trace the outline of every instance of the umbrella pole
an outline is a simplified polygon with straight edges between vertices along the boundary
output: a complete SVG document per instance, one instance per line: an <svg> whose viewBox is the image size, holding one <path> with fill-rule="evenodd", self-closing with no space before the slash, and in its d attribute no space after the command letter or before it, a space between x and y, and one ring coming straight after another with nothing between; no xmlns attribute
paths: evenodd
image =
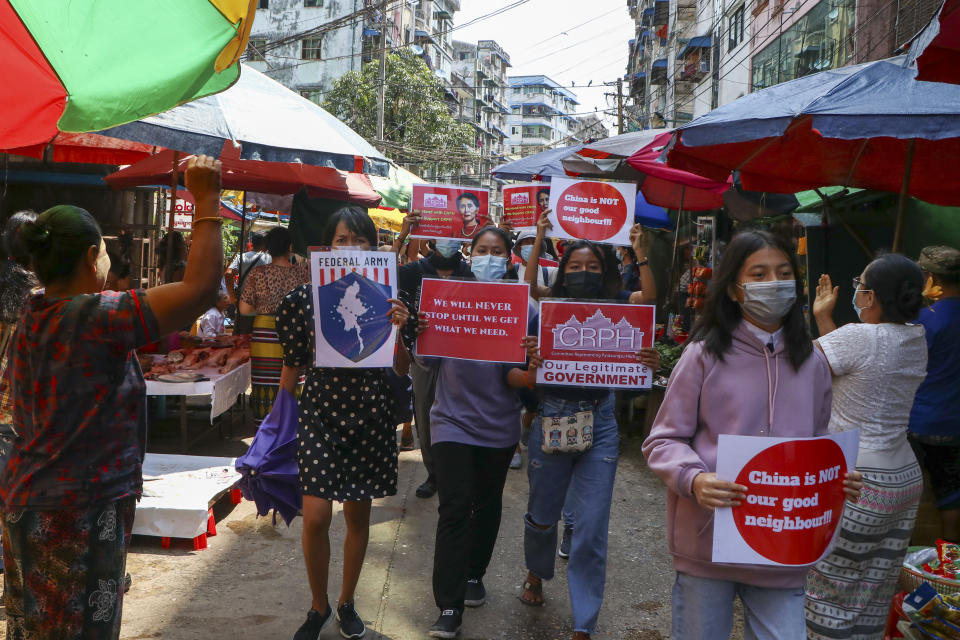
<svg viewBox="0 0 960 640"><path fill-rule="evenodd" d="M167 284L172 280L173 267L172 263L173 259L173 245L172 234L174 230L175 211L175 207L177 199L179 177L178 173L179 151L173 151L173 162L171 176L171 194L169 206L169 214L166 244L165 267L163 277L163 284Z"/></svg>
<svg viewBox="0 0 960 640"><path fill-rule="evenodd" d="M902 230L912 171L912 168L916 139L911 139L908 145L904 174L902 182L901 190L899 195L898 210L893 243L893 252L899 251L900 246Z"/></svg>
<svg viewBox="0 0 960 640"><path fill-rule="evenodd" d="M246 233L248 230L245 226L245 211L247 196L247 192L245 189L242 193L241 206L241 225L238 252L240 256L239 267L238 271L242 271L243 253L245 252L246 244Z"/></svg>
<svg viewBox="0 0 960 640"><path fill-rule="evenodd" d="M680 207L678 211L674 239L674 243L670 269L668 277L669 290L671 294L672 299L679 289L679 278L678 276L675 290L673 281L676 274L676 265L678 258L678 246L679 234L681 226L685 193L685 185L682 185ZM667 304L673 306L673 301L668 299ZM676 309L676 313L680 313L680 309Z"/></svg>

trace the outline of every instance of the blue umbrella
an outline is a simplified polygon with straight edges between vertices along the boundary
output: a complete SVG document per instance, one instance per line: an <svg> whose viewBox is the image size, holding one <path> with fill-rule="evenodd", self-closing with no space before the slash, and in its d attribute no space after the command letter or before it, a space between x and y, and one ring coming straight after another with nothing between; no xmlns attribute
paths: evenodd
<svg viewBox="0 0 960 640"><path fill-rule="evenodd" d="M647 227L655 229L660 229L664 228L672 230L675 228L675 224L669 217L666 209L647 203L641 191L638 189L635 204L635 222Z"/></svg>
<svg viewBox="0 0 960 640"><path fill-rule="evenodd" d="M536 179L546 181L555 176L565 177L567 175L563 168L562 160L583 148L583 144L550 149L498 166L491 171L491 176L504 180L510 180L527 181Z"/></svg>
<svg viewBox="0 0 960 640"><path fill-rule="evenodd" d="M278 513L288 526L301 510L302 502L298 480L297 450L298 403L293 395L281 388L270 413L262 422L248 451L236 460L236 469L242 476L239 485L245 498L254 501L260 516L267 516L272 508L274 525Z"/></svg>

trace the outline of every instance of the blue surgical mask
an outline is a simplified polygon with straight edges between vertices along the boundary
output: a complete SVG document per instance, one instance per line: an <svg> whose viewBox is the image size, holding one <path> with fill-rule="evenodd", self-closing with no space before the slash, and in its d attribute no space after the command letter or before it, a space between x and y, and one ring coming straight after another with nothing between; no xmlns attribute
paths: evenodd
<svg viewBox="0 0 960 640"><path fill-rule="evenodd" d="M452 257L456 253L459 251L460 243L454 240L436 240L436 251L442 256L446 258Z"/></svg>
<svg viewBox="0 0 960 640"><path fill-rule="evenodd" d="M524 262L529 261L532 253L533 245L526 245L521 247L520 248L520 255Z"/></svg>
<svg viewBox="0 0 960 640"><path fill-rule="evenodd" d="M477 256L472 257L470 265L472 271L478 280L485 281L493 281L502 279L506 273L507 267L507 257L489 255Z"/></svg>
<svg viewBox="0 0 960 640"><path fill-rule="evenodd" d="M854 290L852 301L852 306L858 318L860 320L863 309L857 306L856 298L857 294L860 290L859 287Z"/></svg>

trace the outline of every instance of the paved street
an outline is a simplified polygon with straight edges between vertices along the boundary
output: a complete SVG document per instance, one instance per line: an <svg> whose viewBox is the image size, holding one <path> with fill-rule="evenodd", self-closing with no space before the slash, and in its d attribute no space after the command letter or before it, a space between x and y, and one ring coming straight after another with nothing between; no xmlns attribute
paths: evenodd
<svg viewBox="0 0 960 640"><path fill-rule="evenodd" d="M226 499L218 505L218 534L204 551L195 552L186 544L164 551L156 538L136 538L128 563L134 584L125 601L122 639L159 638L170 640L204 638L257 639L290 638L303 619L310 599L300 548L300 522L273 527L269 519L257 518L253 504L246 501L233 509ZM669 595L672 573L664 546L664 493L657 480L645 469L637 439L624 439L610 530L607 595L596 639L651 640L667 637L669 630ZM358 609L370 628L369 638L399 640L423 638L437 615L431 593L430 578L436 517L436 499L420 500L413 493L423 476L418 452L402 453L398 496L375 502L369 550L357 597ZM547 607L528 609L516 599L524 574L522 559L522 520L527 494L526 471L511 471L505 495L504 515L497 550L485 581L490 597L484 608L467 611L461 638L466 640L495 639L553 640L569 638L571 621L567 590L562 565L554 582L546 584ZM331 571L331 598L336 598L341 573L336 551L343 542L343 519L335 515L333 530L334 565ZM242 442L211 438L195 452L213 455L236 455L243 450ZM335 626L325 636L339 637Z"/></svg>

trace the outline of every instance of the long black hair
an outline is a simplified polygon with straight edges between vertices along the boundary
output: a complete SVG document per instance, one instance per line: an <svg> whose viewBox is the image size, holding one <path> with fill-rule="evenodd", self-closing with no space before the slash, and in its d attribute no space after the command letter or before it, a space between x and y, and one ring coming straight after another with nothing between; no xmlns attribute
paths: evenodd
<svg viewBox="0 0 960 640"><path fill-rule="evenodd" d="M790 361L795 370L799 369L812 353L813 347L812 340L803 316L802 305L804 288L794 253L782 240L765 231L747 231L736 235L728 245L708 287L704 309L693 329L691 340L703 342L707 352L721 360L732 345L732 333L742 320L740 305L730 295L730 291L739 284L739 274L750 255L765 248L772 248L783 252L788 259L796 280L796 300L783 319L783 338Z"/></svg>
<svg viewBox="0 0 960 640"><path fill-rule="evenodd" d="M510 259L510 255L513 248L513 241L510 233L494 225L487 225L480 229L474 236L471 242L471 255L473 254L473 250L481 237L486 234L492 233L498 236L503 242L506 249L507 267L507 271L503 278L505 280L517 280L518 276L515 267Z"/></svg>
<svg viewBox="0 0 960 640"><path fill-rule="evenodd" d="M378 235L376 227L366 210L358 206L353 205L340 208L331 215L326 224L321 235L321 246L331 246L340 222L344 222L348 229L355 234L365 237L370 243L371 248L375 249L378 244Z"/></svg>
<svg viewBox="0 0 960 640"><path fill-rule="evenodd" d="M43 212L33 221L24 221L19 227L21 236L32 257L33 268L39 279L45 286L70 278L74 273L91 246L99 248L102 238L99 226L90 213L83 209L72 205L58 205Z"/></svg>
<svg viewBox="0 0 960 640"><path fill-rule="evenodd" d="M622 284L614 251L607 245L602 245L584 240L577 240L566 247L561 258L556 279L551 288L551 297L566 298L571 297L565 286L565 270L573 253L581 249L588 249L597 257L602 266L603 287L599 298L606 299L612 299L616 297L622 288Z"/></svg>
<svg viewBox="0 0 960 640"><path fill-rule="evenodd" d="M872 290L882 309L882 321L894 323L907 323L916 319L924 303L922 293L924 281L922 271L916 263L903 255L890 253L880 256L871 262L865 270L862 284L864 290Z"/></svg>
<svg viewBox="0 0 960 640"><path fill-rule="evenodd" d="M19 229L24 222L34 222L38 215L32 211L22 211L14 214L5 224L2 237L0 237L0 323L11 324L16 322L32 289L38 285L37 276L30 270L31 256L23 241Z"/></svg>

